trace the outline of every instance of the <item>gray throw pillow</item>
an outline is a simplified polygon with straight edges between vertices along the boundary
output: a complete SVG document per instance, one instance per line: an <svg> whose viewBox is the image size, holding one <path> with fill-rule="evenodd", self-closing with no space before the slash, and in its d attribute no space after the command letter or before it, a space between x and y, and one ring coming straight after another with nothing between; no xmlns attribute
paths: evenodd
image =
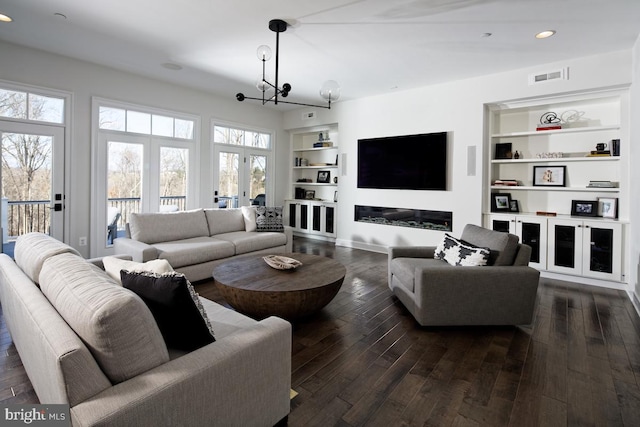
<svg viewBox="0 0 640 427"><path fill-rule="evenodd" d="M274 207L258 206L256 209L256 231L261 232L284 232L283 217L283 207Z"/></svg>

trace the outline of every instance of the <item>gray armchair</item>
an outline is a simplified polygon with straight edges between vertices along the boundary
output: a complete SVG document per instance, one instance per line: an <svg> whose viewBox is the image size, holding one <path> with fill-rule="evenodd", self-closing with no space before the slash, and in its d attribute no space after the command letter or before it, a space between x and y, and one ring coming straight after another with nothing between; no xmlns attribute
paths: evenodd
<svg viewBox="0 0 640 427"><path fill-rule="evenodd" d="M518 242L518 236L486 229L473 225L466 225L460 239L477 246L490 248L491 252L487 266L471 267L453 266L440 259L434 259L435 247L390 247L388 254L388 282L391 290L422 326L470 325L515 325L532 323L540 271L528 266L532 248Z"/></svg>

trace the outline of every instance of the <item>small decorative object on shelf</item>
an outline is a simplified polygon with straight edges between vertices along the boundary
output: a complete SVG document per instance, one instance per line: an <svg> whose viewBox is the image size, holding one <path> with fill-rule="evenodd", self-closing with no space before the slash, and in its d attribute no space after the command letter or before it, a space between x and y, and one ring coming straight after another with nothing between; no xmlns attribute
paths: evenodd
<svg viewBox="0 0 640 427"><path fill-rule="evenodd" d="M334 197L333 201L336 202L338 201L338 191L334 191Z"/></svg>
<svg viewBox="0 0 640 427"><path fill-rule="evenodd" d="M540 123L536 129L537 131L552 130L562 129L561 119L557 115L555 112L545 112L540 118Z"/></svg>
<svg viewBox="0 0 640 427"><path fill-rule="evenodd" d="M561 152L545 152L541 153L537 153L536 155L536 158L563 158L564 156L565 155Z"/></svg>
<svg viewBox="0 0 640 427"><path fill-rule="evenodd" d="M541 216L546 216L553 217L557 216L557 214L556 212L542 211L538 211L537 210L536 215Z"/></svg>
<svg viewBox="0 0 640 427"><path fill-rule="evenodd" d="M519 201L517 200L511 200L510 203L510 211L515 213L519 213L520 212L519 205Z"/></svg>
<svg viewBox="0 0 640 427"><path fill-rule="evenodd" d="M611 141L611 145L612 155L615 156L620 156L620 139L612 139Z"/></svg>
<svg viewBox="0 0 640 427"><path fill-rule="evenodd" d="M598 201L572 200L572 204L571 213L572 216L584 216L593 217L597 216L598 212Z"/></svg>
<svg viewBox="0 0 640 427"><path fill-rule="evenodd" d="M611 156L611 151L607 149L609 144L605 143L599 143L597 144L596 145L596 150L593 150L586 156L591 157L595 157L604 156L606 157Z"/></svg>
<svg viewBox="0 0 640 427"><path fill-rule="evenodd" d="M315 198L315 191L311 190L306 190L305 193L305 199L310 200L316 199Z"/></svg>
<svg viewBox="0 0 640 427"><path fill-rule="evenodd" d="M533 166L533 186L549 186L564 187L566 184L566 166Z"/></svg>
<svg viewBox="0 0 640 427"><path fill-rule="evenodd" d="M520 159L521 156L517 150L516 150L513 156L514 159Z"/></svg>

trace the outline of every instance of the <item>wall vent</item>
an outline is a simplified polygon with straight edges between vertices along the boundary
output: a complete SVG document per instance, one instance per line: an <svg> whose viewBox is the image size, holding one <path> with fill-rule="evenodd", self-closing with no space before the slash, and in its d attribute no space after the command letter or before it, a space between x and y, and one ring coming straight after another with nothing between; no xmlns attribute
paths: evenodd
<svg viewBox="0 0 640 427"><path fill-rule="evenodd" d="M528 79L529 85L533 85L552 81L563 80L569 80L569 67L559 69L550 71L542 73L536 73L530 74Z"/></svg>

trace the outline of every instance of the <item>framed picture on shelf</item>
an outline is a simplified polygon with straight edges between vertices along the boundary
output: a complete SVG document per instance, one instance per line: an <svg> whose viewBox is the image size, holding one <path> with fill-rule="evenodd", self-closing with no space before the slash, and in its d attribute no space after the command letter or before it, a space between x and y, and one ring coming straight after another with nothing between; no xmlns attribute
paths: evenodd
<svg viewBox="0 0 640 427"><path fill-rule="evenodd" d="M315 198L315 191L311 190L306 190L305 193L305 199L307 199L311 200Z"/></svg>
<svg viewBox="0 0 640 427"><path fill-rule="evenodd" d="M510 193L491 193L491 212L510 212L511 206L511 197Z"/></svg>
<svg viewBox="0 0 640 427"><path fill-rule="evenodd" d="M562 187L566 186L566 166L533 166L533 186L551 186Z"/></svg>
<svg viewBox="0 0 640 427"><path fill-rule="evenodd" d="M598 199L598 215L604 218L612 218L614 219L618 217L618 211L617 206L618 198L600 197Z"/></svg>
<svg viewBox="0 0 640 427"><path fill-rule="evenodd" d="M317 183L330 183L330 171L318 171L317 178Z"/></svg>
<svg viewBox="0 0 640 427"><path fill-rule="evenodd" d="M519 201L517 200L511 200L510 203L510 212L518 213L520 212L519 205Z"/></svg>
<svg viewBox="0 0 640 427"><path fill-rule="evenodd" d="M598 201L572 200L572 204L571 213L572 216L581 216L594 217L598 216Z"/></svg>

